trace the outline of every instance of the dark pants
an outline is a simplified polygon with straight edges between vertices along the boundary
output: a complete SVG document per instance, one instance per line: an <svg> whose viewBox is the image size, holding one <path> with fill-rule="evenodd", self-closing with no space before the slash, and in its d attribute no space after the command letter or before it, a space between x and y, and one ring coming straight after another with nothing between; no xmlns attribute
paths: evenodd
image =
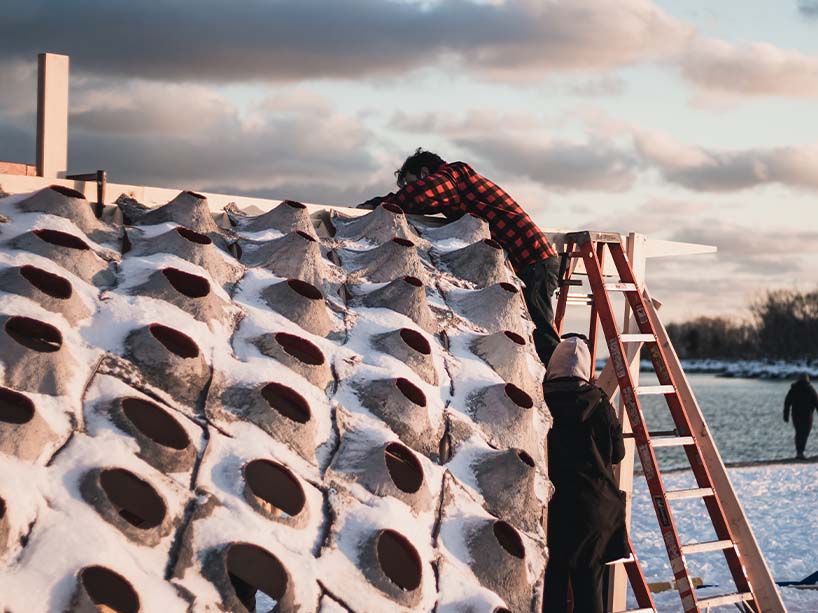
<svg viewBox="0 0 818 613"><path fill-rule="evenodd" d="M560 262L558 257L551 257L545 260L530 265L518 271L518 275L524 283L523 294L529 313L535 326L534 337L535 348L543 364L547 366L553 352L560 341L559 337L554 326L554 311L552 303L552 297L558 286Z"/></svg>
<svg viewBox="0 0 818 613"><path fill-rule="evenodd" d="M808 416L796 416L795 412L793 412L793 424L795 428L795 442L796 450L799 455L804 453L809 435L813 424L812 410Z"/></svg>
<svg viewBox="0 0 818 613"><path fill-rule="evenodd" d="M570 581L573 597L573 613L604 613L603 596L603 577L606 568L605 564L601 562L589 568L576 568L572 569L551 558L548 565L545 581L543 608L543 613L561 613L569 611L568 604L568 586Z"/></svg>

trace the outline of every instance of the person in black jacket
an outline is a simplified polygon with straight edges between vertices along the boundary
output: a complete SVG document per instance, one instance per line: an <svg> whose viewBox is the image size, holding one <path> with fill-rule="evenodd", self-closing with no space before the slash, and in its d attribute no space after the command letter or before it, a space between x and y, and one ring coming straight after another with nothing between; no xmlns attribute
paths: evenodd
<svg viewBox="0 0 818 613"><path fill-rule="evenodd" d="M815 389L810 383L809 375L803 374L791 387L785 398L783 417L785 422L789 421L790 408L792 411L792 417L795 433L796 459L806 459L804 453L808 437L812 428L813 420L813 411L818 409L818 394Z"/></svg>
<svg viewBox="0 0 818 613"><path fill-rule="evenodd" d="M603 576L606 562L630 555L625 525L625 501L614 480L612 466L621 461L625 453L622 430L607 395L589 380L592 372L590 354L586 341L580 337L572 337L561 342L550 359L543 388L546 402L553 417L553 426L548 435L549 476L555 488L548 509L548 542L550 555L545 582L543 612L556 613L568 610L568 586L570 581L573 594L573 612L578 613L603 613Z"/></svg>

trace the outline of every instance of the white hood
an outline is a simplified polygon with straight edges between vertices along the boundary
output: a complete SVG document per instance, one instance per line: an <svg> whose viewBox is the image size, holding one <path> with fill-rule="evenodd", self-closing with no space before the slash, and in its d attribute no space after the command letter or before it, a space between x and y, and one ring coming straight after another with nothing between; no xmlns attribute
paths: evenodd
<svg viewBox="0 0 818 613"><path fill-rule="evenodd" d="M582 338L572 337L561 342L557 347L551 357L547 369L546 380L551 380L556 378L573 377L588 381L591 374L591 361L590 352L586 342Z"/></svg>

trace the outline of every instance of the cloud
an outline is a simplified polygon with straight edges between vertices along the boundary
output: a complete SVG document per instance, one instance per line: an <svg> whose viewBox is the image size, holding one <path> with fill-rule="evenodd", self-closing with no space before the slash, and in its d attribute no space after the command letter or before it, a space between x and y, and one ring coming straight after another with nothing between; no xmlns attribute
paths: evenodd
<svg viewBox="0 0 818 613"><path fill-rule="evenodd" d="M572 95L583 97L604 97L621 96L625 92L627 85L625 80L615 75L607 75L591 79L573 84L567 89Z"/></svg>
<svg viewBox="0 0 818 613"><path fill-rule="evenodd" d="M668 15L650 0L574 0L567 2L532 0L507 0L503 3L454 0L421 3L393 0L348 0L340 3L317 0L248 0L228 6L217 0L158 0L149 4L120 0L101 3L94 0L6 0L0 25L0 56L29 60L43 49L71 55L75 68L90 73L161 80L216 81L296 81L319 78L352 78L399 73L445 60L494 77L515 79L554 70L596 69L627 65L673 53L692 33L692 28Z"/></svg>
<svg viewBox="0 0 818 613"><path fill-rule="evenodd" d="M798 0L798 9L801 14L809 18L814 18L818 17L818 0Z"/></svg>
<svg viewBox="0 0 818 613"><path fill-rule="evenodd" d="M634 129L634 138L637 151L647 164L657 169L665 180L692 190L717 192L736 191L765 185L778 184L798 189L818 190L818 144L797 145L782 147L735 150L717 150L681 143L662 132Z"/></svg>

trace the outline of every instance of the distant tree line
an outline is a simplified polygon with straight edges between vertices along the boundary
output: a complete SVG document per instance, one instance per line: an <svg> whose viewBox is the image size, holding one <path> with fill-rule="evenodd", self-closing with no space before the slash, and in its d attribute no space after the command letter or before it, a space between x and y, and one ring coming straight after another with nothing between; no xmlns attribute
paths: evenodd
<svg viewBox="0 0 818 613"><path fill-rule="evenodd" d="M745 321L722 317L700 317L686 322L667 324L667 331L680 358L725 359L749 359L818 360L818 289L810 291L784 290L769 291L750 305L751 318Z"/></svg>

